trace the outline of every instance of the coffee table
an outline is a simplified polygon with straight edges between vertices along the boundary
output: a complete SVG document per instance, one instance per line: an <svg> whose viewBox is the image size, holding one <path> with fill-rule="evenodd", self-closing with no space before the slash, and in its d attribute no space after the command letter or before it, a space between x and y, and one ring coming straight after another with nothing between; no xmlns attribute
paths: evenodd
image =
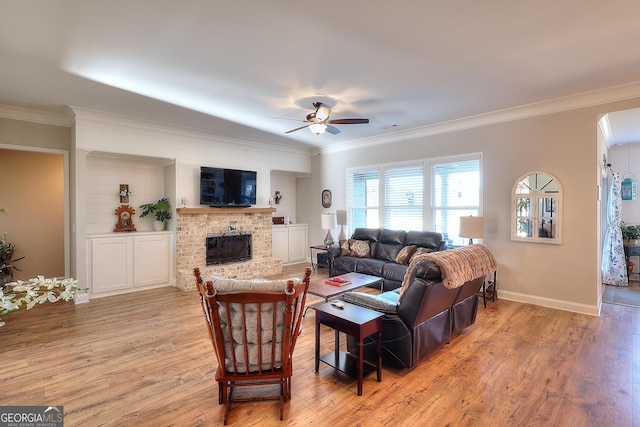
<svg viewBox="0 0 640 427"><path fill-rule="evenodd" d="M382 364L381 344L382 340L382 313L352 304L344 302L338 307L329 302L321 302L308 307L315 310L315 372L319 372L319 365L321 361L349 375L357 377L357 394L362 396L363 382L363 377L372 372L377 371L377 381L381 382ZM320 325L324 325L334 329L335 333L334 351L320 357ZM377 356L375 364L364 360L363 353L363 339L373 334L377 334ZM339 335L340 331L355 338L358 343L356 355L340 351L340 342Z"/></svg>
<svg viewBox="0 0 640 427"><path fill-rule="evenodd" d="M350 284L342 286L336 286L325 284L323 279L320 281L316 281L310 284L308 289L308 293L324 298L326 301L342 294L362 287L371 285L380 282L381 290L383 285L383 279L379 277L358 273L347 273L342 275L338 276L346 280L351 280Z"/></svg>

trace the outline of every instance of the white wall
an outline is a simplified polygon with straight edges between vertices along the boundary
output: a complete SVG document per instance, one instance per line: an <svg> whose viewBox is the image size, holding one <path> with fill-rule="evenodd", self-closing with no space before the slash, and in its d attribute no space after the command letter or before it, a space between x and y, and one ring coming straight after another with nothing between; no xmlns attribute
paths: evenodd
<svg viewBox="0 0 640 427"><path fill-rule="evenodd" d="M608 154L608 160L611 165L612 170L619 173L622 179L627 178L635 179L638 183L640 180L640 143L634 143L632 144L622 144L616 145L610 148ZM622 220L627 223L636 225L640 223L640 197L636 200L632 201L622 201Z"/></svg>
<svg viewBox="0 0 640 427"><path fill-rule="evenodd" d="M298 191L298 216L308 216L310 241L319 241L323 234L319 224L319 195L323 188L330 188L335 196L333 210L345 207L345 168L421 158L434 158L476 152L483 153L483 211L485 219L485 242L495 254L499 262L498 280L501 297L540 305L593 314L599 313L600 296L600 204L596 197L601 178L602 147L598 137L597 121L606 112L629 108L640 104L640 99L522 119L370 147L323 154L312 158L312 175L301 181ZM547 171L559 178L564 189L563 240L561 246L510 241L510 227L511 191L516 178L532 171Z"/></svg>
<svg viewBox="0 0 640 427"><path fill-rule="evenodd" d="M272 171L270 184L271 190L270 195L275 197L275 191L279 191L282 197L277 205L274 200L273 207L277 210L271 215L275 217L289 217L293 223L298 223L296 215L296 196L297 178L296 174L278 171Z"/></svg>
<svg viewBox="0 0 640 427"><path fill-rule="evenodd" d="M133 222L137 231L152 231L153 215L142 218L138 217L142 211L139 206L148 203L153 203L166 196L173 197L174 193L165 190L164 162L158 159L97 154L93 152L87 156L86 162L89 173L85 184L86 192L86 234L112 232L117 221L115 209L121 205L118 191L120 184L128 184L132 194L127 204L136 210Z"/></svg>
<svg viewBox="0 0 640 427"><path fill-rule="evenodd" d="M150 198L152 202L159 194L168 195L173 207L179 207L182 196L189 197L189 207L199 206L199 172L202 165L252 170L257 170L257 207L266 207L271 189L270 181L272 169L307 175L310 171L309 152L302 149L298 150L276 147L256 141L247 141L202 133L197 131L77 108L73 108L76 115L72 133L72 191L74 197L71 203L72 239L72 258L78 261L72 267L72 273L81 283L86 282L86 235L106 227L108 212L112 211L110 187L117 184L134 182L133 192L139 191L141 197ZM116 166L112 161L104 161L110 154L131 156L131 160L123 160L123 167ZM151 165L154 160L169 163L163 170ZM92 203L92 191L98 191L102 194ZM124 173L131 182L120 182L120 177ZM145 201L134 199L134 206ZM102 178L109 182L104 186L100 184ZM101 173L101 178L93 178L94 173ZM115 169L108 173L110 163ZM142 172L147 167L148 176ZM129 167L138 171L132 172Z"/></svg>

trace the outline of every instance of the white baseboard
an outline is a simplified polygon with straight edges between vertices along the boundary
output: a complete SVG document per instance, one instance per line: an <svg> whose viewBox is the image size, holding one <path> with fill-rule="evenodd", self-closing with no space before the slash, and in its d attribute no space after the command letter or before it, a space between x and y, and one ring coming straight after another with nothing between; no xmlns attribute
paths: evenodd
<svg viewBox="0 0 640 427"><path fill-rule="evenodd" d="M74 299L75 304L78 304L87 303L90 301L88 292L80 292L82 293L77 293Z"/></svg>
<svg viewBox="0 0 640 427"><path fill-rule="evenodd" d="M536 305L566 311L596 316L600 315L601 302L597 305L590 305L542 297L502 290L498 287L498 298L512 301Z"/></svg>

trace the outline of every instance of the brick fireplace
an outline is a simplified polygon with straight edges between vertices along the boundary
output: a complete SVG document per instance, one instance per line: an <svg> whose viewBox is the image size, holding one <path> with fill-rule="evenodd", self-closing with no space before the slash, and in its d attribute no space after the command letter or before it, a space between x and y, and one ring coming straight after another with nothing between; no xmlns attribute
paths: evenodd
<svg viewBox="0 0 640 427"><path fill-rule="evenodd" d="M239 278L243 279L269 276L282 272L282 261L272 257L272 223L271 214L276 209L270 208L177 208L176 229L176 286L180 289L186 291L195 290L195 285L192 268L199 267L203 276L216 275L231 278ZM241 233L250 233L252 237L252 259L244 261L206 266L206 236L225 233L231 227Z"/></svg>

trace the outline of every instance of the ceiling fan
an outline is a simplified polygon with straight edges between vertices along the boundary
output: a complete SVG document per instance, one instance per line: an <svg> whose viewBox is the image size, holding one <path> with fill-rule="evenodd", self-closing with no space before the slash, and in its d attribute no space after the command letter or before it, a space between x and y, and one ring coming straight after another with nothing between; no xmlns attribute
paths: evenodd
<svg viewBox="0 0 640 427"><path fill-rule="evenodd" d="M303 126L284 132L288 134L308 127L312 133L319 135L325 132L335 135L341 132L334 124L364 124L369 123L369 119L361 118L329 119L331 108L321 102L314 102L313 105L316 109L314 112L307 114L306 119L307 124Z"/></svg>

